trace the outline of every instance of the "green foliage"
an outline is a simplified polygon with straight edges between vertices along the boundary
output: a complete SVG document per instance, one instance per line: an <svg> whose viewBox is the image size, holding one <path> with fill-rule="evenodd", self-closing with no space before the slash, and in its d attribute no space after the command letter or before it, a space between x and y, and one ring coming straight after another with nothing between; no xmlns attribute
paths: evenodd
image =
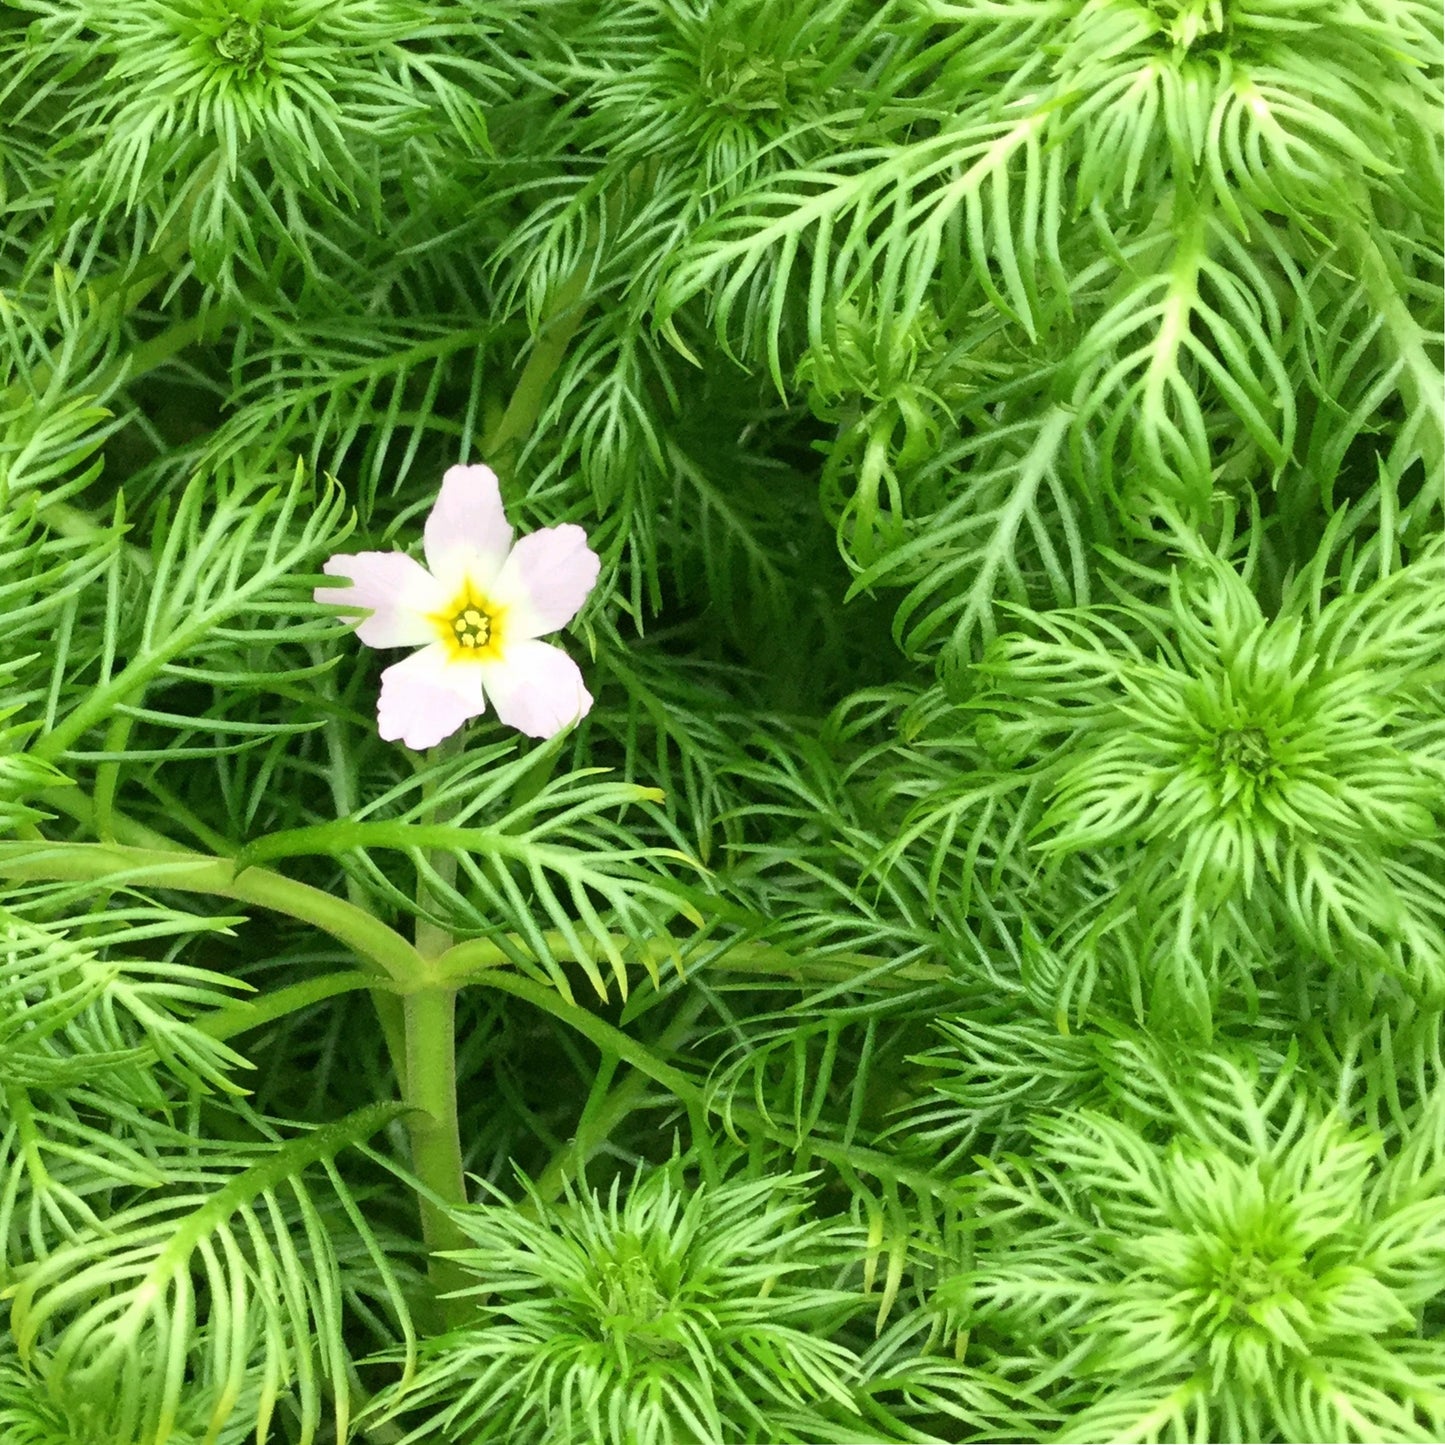
<svg viewBox="0 0 1445 1445"><path fill-rule="evenodd" d="M108 1400L84 1400L47 1390L37 1378L7 1358L0 1368L0 1424L6 1432L5 1438L17 1445L112 1445L118 1438ZM172 1429L169 1438L177 1445L194 1445L206 1435L197 1411ZM229 1445L240 1445L246 1434L233 1428L215 1437Z"/></svg>
<svg viewBox="0 0 1445 1445"><path fill-rule="evenodd" d="M321 0L184 0L180 3L63 5L40 0L16 7L34 14L12 88L25 87L21 116L37 128L62 112L69 117L74 140L97 134L103 143L89 151L78 145L56 200L73 245L98 220L118 210L138 227L137 239L163 238L186 248L203 277L233 285L237 261L264 274L274 263L274 242L293 245L319 274L322 268L308 247L310 225L287 222L338 203L379 213L384 185L396 182L427 131L449 124L463 146L485 146L485 124L476 89L487 89L488 69L467 56L432 57L405 44L469 31L464 15L441 18L413 0L369 0L337 6ZM83 66L69 63L82 46L89 53Z"/></svg>
<svg viewBox="0 0 1445 1445"><path fill-rule="evenodd" d="M591 1191L551 1206L531 1195L531 1209L519 1209L504 1197L468 1212L460 1221L473 1246L455 1256L479 1282L468 1289L480 1297L478 1315L465 1331L436 1340L410 1391L397 1398L396 1409L431 1411L406 1439L661 1441L679 1436L727 1441L757 1438L763 1432L798 1441L839 1438L834 1416L854 1409L842 1385L855 1369L849 1352L813 1334L857 1309L857 1293L822 1285L831 1268L846 1267L853 1241L846 1229L825 1228L804 1218L809 1202L799 1180L768 1178L685 1190L666 1170L656 1170L620 1197L618 1180L605 1198Z"/></svg>
<svg viewBox="0 0 1445 1445"><path fill-rule="evenodd" d="M1081 967L1120 922L1140 921L1127 939L1131 965L1149 973L1172 968L1187 991L1201 956L1235 949L1239 929L1260 937L1278 921L1305 948L1329 960L1393 969L1430 997L1445 988L1440 895L1430 880L1440 863L1437 816L1445 809L1445 721L1440 711L1437 623L1445 604L1438 539L1414 561L1364 586L1358 575L1324 602L1323 563L1298 577L1269 619L1235 567L1202 550L1161 580L1150 590L1168 593L1163 606L1122 600L1115 623L1101 609L1034 615L1038 636L1021 630L997 642L978 671L991 685L975 700L985 714L979 730L1004 766L1032 763L1042 810L1029 834L1051 863L1088 852L1128 856L1126 880L1110 895L1059 921Z"/></svg>
<svg viewBox="0 0 1445 1445"><path fill-rule="evenodd" d="M970 1264L940 1284L937 1295L982 1358L1008 1351L1034 1375L1028 1384L1068 1412L1058 1440L1257 1439L1432 1440L1445 1422L1445 1357L1423 1314L1445 1284L1445 1215L1441 1119L1445 1096L1434 1092L1392 1142L1348 1127L1282 1078L1263 1098L1240 1071L1221 1058L1211 1069L1211 1109L1165 1141L1156 1129L1090 1110L1063 1114L1038 1125L1036 1157L992 1162L979 1182L976 1231Z"/></svg>
<svg viewBox="0 0 1445 1445"><path fill-rule="evenodd" d="M220 1167L205 1168L199 1158L176 1172L175 1183L192 1185L190 1192L111 1213L102 1227L49 1255L13 1290L12 1327L21 1358L28 1358L42 1332L54 1336L46 1367L75 1391L109 1399L109 1424L122 1438L140 1432L165 1441L173 1430L182 1400L188 1354L203 1354L218 1388L208 1430L224 1425L249 1378L261 1386L252 1406L258 1435L264 1439L281 1388L294 1389L305 1434L314 1432L322 1411L322 1381L333 1385L337 1433L347 1433L346 1351L342 1339L343 1264L353 1237L405 1320L405 1307L380 1247L333 1169L328 1169L340 1208L320 1209L301 1180L304 1169L367 1137L397 1114L397 1106L381 1103L295 1141L255 1150L231 1144ZM204 1327L198 1329L195 1292L201 1284L214 1302ZM341 1252L329 1240L339 1224L343 1231Z"/></svg>
<svg viewBox="0 0 1445 1445"><path fill-rule="evenodd" d="M406 1441L1424 1440L1443 1432L1445 1040L1445 419L1441 13L1423 0L305 0L0 0L0 1437L17 1445L396 1445ZM377 736L378 656L312 594L334 553L420 549L441 474L459 461L492 465L517 532L580 523L603 570L567 639L596 704L569 732L537 744L484 715L424 758Z"/></svg>

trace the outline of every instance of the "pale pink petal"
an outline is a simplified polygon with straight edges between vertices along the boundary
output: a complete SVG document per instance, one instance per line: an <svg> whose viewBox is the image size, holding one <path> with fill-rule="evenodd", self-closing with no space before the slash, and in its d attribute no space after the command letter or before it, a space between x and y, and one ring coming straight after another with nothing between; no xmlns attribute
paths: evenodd
<svg viewBox="0 0 1445 1445"><path fill-rule="evenodd" d="M536 638L564 627L579 611L596 582L600 569L600 559L587 545L586 533L579 525L567 524L540 530L521 538L512 550L488 595L508 609L507 630L510 637Z"/></svg>
<svg viewBox="0 0 1445 1445"><path fill-rule="evenodd" d="M356 631L361 642L373 647L420 646L435 638L435 629L426 616L442 608L447 600L437 581L415 560L398 552L366 552L357 554L337 554L326 560L322 570L326 575L348 579L352 586L339 588L320 587L313 590L314 599L320 603L355 606L372 612L359 622Z"/></svg>
<svg viewBox="0 0 1445 1445"><path fill-rule="evenodd" d="M436 642L382 672L378 712L378 730L382 740L399 741L416 750L427 749L451 735L467 721L483 713L485 706L479 665L451 661L446 647Z"/></svg>
<svg viewBox="0 0 1445 1445"><path fill-rule="evenodd" d="M466 579L484 590L496 575L506 557L514 534L505 517L496 474L484 465L458 465L446 470L438 498L424 526L424 549L429 569L449 587L455 589Z"/></svg>
<svg viewBox="0 0 1445 1445"><path fill-rule="evenodd" d="M482 683L499 720L534 738L548 738L586 714L593 702L575 662L557 647L533 640L507 640L503 660L475 664L482 675Z"/></svg>

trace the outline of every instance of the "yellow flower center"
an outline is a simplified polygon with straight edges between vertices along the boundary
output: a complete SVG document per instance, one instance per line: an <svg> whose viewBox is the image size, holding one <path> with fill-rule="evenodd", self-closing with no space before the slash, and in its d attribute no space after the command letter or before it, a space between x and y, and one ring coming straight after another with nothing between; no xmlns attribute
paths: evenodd
<svg viewBox="0 0 1445 1445"><path fill-rule="evenodd" d="M471 648L484 645L490 637L491 625L490 615L474 609L468 609L453 619L453 628L462 647Z"/></svg>
<svg viewBox="0 0 1445 1445"><path fill-rule="evenodd" d="M450 605L430 618L453 661L499 660L501 656L501 636L504 611L481 596L467 582L458 596Z"/></svg>

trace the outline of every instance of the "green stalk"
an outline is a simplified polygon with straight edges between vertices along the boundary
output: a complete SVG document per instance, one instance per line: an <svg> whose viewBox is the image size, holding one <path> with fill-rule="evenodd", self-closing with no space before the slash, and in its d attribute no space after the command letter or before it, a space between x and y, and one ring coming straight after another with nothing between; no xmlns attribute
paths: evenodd
<svg viewBox="0 0 1445 1445"><path fill-rule="evenodd" d="M561 365L587 311L586 293L598 249L594 244L549 300L546 314L539 325L533 349L502 416L483 441L483 454L507 469L509 449L519 448L530 434L540 414L548 386Z"/></svg>
<svg viewBox="0 0 1445 1445"><path fill-rule="evenodd" d="M423 1239L428 1255L428 1275L438 1296L466 1286L468 1277L455 1262L439 1258L437 1252L464 1248L468 1240L447 1210L466 1203L457 1104L455 1029L456 985L437 978L434 963L453 946L454 936L448 928L424 916L439 903L426 871L418 869L416 897L420 912L415 925L415 946L425 965L428 984L403 1000L406 1060L405 1099L414 1108L408 1119L414 1171L435 1199L423 1194L419 1201ZM447 889L455 882L457 863L455 852L439 848L428 851L430 870ZM444 761L460 751L461 741L454 736L430 751L429 763ZM448 1328L460 1322L463 1302L441 1302L441 1319ZM428 795L438 786L434 776L422 785ZM441 810L432 807L426 818L432 822Z"/></svg>
<svg viewBox="0 0 1445 1445"><path fill-rule="evenodd" d="M688 1112L696 1139L707 1133L706 1121L710 1113L724 1113L723 1107L709 1097L703 1084L658 1056L658 1051L590 1012L566 1001L554 990L532 980L498 970L477 977L477 984L521 998L575 1030L605 1054L612 1054L672 1093ZM907 1165L881 1150L815 1137L805 1141L808 1152L883 1180L904 1185L919 1195L962 1201L964 1192L953 1182L941 1182L922 1167ZM804 1143L792 1128L756 1107L735 1103L724 1112L727 1119L762 1137L798 1151Z"/></svg>
<svg viewBox="0 0 1445 1445"><path fill-rule="evenodd" d="M322 890L259 868L238 869L234 860L174 850L155 850L98 843L40 842L0 842L0 877L16 881L68 881L165 888L214 895L256 905L308 923L347 945L364 965L407 989L428 975L414 947L383 922Z"/></svg>
<svg viewBox="0 0 1445 1445"><path fill-rule="evenodd" d="M407 995L403 1001L406 1045L406 1101L415 1110L407 1116L414 1169L419 1179L441 1203L423 1194L420 1201L423 1241L429 1254L429 1275L438 1294L464 1287L469 1278L456 1263L438 1258L437 1251L465 1248L468 1239L445 1208L466 1203L457 1114L455 1039L455 989L429 986ZM443 1306L443 1316L455 1316L455 1309Z"/></svg>
<svg viewBox="0 0 1445 1445"><path fill-rule="evenodd" d="M111 806L104 822L117 843L154 852L178 852L185 856L198 856L166 836L133 819ZM400 1002L388 988L376 987L371 995L380 1020L396 1079L404 1079L404 1037ZM369 947L357 949L368 961L379 963L382 956L375 951L380 944L391 961L375 971L389 975L392 983L403 984L416 973L417 956L408 957L389 946L387 934L405 949L409 946L379 919L374 924L382 933L371 932L367 940ZM99 809L78 787L50 789L40 796L47 805L74 818L98 835L101 829ZM211 844L218 857L227 857L230 843L216 836L176 801L162 796L171 815ZM374 917L365 897L349 890L353 921L358 914ZM248 878L281 876L258 869L246 869ZM345 940L354 949L361 935L354 926ZM287 899L308 899L310 894L286 891ZM269 896L255 900L272 907ZM202 886L198 891L216 891Z"/></svg>
<svg viewBox="0 0 1445 1445"><path fill-rule="evenodd" d="M226 1041L332 997L362 989L380 992L375 975L357 970L344 970L265 991L253 999L244 999L197 1016L195 1026L213 1038ZM389 995L399 1008L401 1003L395 995Z"/></svg>
<svg viewBox="0 0 1445 1445"><path fill-rule="evenodd" d="M232 317L230 311L221 305L214 305L206 311L189 316L173 324L164 331L146 341L138 343L114 363L97 374L91 385L97 394L102 395L112 387L138 378L155 369L191 346L218 339L220 332Z"/></svg>

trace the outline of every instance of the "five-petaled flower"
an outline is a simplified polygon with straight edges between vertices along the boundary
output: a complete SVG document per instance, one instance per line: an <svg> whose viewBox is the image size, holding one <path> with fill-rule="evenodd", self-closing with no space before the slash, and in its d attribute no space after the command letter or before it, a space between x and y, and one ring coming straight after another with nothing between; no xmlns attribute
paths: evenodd
<svg viewBox="0 0 1445 1445"><path fill-rule="evenodd" d="M597 579L600 563L580 526L570 524L541 529L516 541L505 516L496 475L484 465L450 467L424 527L425 566L398 551L332 555L322 571L350 582L345 588L321 587L313 592L317 601L369 609L356 628L360 641L374 647L416 647L421 649L382 672L378 712L379 736L419 750L436 744L485 710L489 698L499 720L532 737L548 738L585 715L593 703L575 663L564 651L536 639L566 625L581 608Z"/></svg>

